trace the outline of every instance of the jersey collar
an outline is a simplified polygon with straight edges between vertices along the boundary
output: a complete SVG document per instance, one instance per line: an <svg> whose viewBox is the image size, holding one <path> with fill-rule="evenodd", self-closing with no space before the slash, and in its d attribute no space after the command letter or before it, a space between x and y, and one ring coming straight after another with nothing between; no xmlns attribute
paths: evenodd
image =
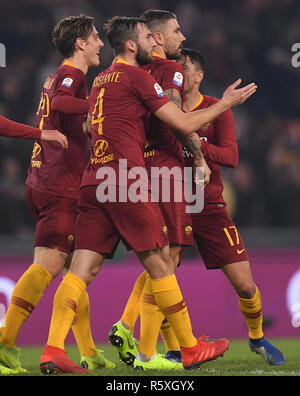
<svg viewBox="0 0 300 396"><path fill-rule="evenodd" d="M66 64L66 66L75 67L72 63L66 60L64 60L62 64L65 66Z"/></svg>
<svg viewBox="0 0 300 396"><path fill-rule="evenodd" d="M153 50L152 54L154 57L158 57L159 58L164 59L163 56L161 56L158 52L154 51Z"/></svg>
<svg viewBox="0 0 300 396"><path fill-rule="evenodd" d="M199 106L200 106L203 101L204 98L202 94L199 92L199 99L196 105L192 110L193 111Z"/></svg>
<svg viewBox="0 0 300 396"><path fill-rule="evenodd" d="M113 61L113 63L121 63L129 65L129 63L124 60L120 58L115 58Z"/></svg>

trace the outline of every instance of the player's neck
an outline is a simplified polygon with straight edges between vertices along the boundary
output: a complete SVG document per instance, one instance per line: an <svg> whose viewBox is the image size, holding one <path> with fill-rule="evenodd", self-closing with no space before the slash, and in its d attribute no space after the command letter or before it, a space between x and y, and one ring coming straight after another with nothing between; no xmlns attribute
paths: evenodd
<svg viewBox="0 0 300 396"><path fill-rule="evenodd" d="M184 100L183 109L188 112L190 112L202 101L203 97L199 91L199 89L200 88L196 87L195 88L187 92L185 92L184 96Z"/></svg>
<svg viewBox="0 0 300 396"><path fill-rule="evenodd" d="M75 56L65 59L65 62L69 63L72 66L79 69L86 75L88 71L88 67L89 68L84 59L76 55Z"/></svg>
<svg viewBox="0 0 300 396"><path fill-rule="evenodd" d="M153 49L153 54L154 56L158 56L162 58L166 59L166 54L164 50L161 46L155 46Z"/></svg>
<svg viewBox="0 0 300 396"><path fill-rule="evenodd" d="M123 53L125 54L120 54L116 56L116 59L119 59L130 65L135 66L139 66L136 60L136 58L134 54L128 53Z"/></svg>

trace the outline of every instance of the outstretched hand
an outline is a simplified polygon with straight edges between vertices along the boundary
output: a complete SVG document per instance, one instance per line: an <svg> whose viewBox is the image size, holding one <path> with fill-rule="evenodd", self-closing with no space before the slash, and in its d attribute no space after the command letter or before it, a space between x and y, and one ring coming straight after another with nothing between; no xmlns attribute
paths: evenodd
<svg viewBox="0 0 300 396"><path fill-rule="evenodd" d="M240 88L238 88L240 85L242 80L238 79L231 85L226 89L223 95L222 100L226 103L228 108L235 107L242 104L243 103L255 93L258 87L255 83L251 83L244 87Z"/></svg>
<svg viewBox="0 0 300 396"><path fill-rule="evenodd" d="M66 136L60 132L56 130L42 130L41 138L40 138L42 141L55 142L59 143L64 149L67 149L68 147L68 141Z"/></svg>

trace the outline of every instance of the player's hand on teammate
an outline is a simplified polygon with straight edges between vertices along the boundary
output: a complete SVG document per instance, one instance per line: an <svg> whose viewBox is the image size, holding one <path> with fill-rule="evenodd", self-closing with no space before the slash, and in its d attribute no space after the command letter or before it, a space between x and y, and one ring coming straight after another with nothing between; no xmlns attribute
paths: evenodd
<svg viewBox="0 0 300 396"><path fill-rule="evenodd" d="M89 136L91 139L91 119L90 114L88 114L86 119L83 124L83 132Z"/></svg>
<svg viewBox="0 0 300 396"><path fill-rule="evenodd" d="M246 86L241 88L237 88L240 86L242 80L238 79L231 85L226 89L223 95L222 99L228 108L234 107L242 104L243 103L255 93L257 89L257 85L254 83L249 84Z"/></svg>
<svg viewBox="0 0 300 396"><path fill-rule="evenodd" d="M83 130L84 134L86 134L90 139L91 137L91 133L89 129L89 127L87 121L86 121L84 122L83 123Z"/></svg>
<svg viewBox="0 0 300 396"><path fill-rule="evenodd" d="M68 141L66 136L60 132L56 130L42 130L41 138L40 139L44 141L52 142L56 142L60 144L64 149L67 149L68 147Z"/></svg>
<svg viewBox="0 0 300 396"><path fill-rule="evenodd" d="M196 184L203 185L203 189L209 183L210 179L211 172L201 151L200 152L199 154L202 154L198 157L194 156L193 171L194 176L194 180ZM198 145L200 150L201 150L201 140L198 134L193 132L192 136L192 140ZM202 176L202 178L200 174L197 170L197 167L205 169L204 170L204 172Z"/></svg>
<svg viewBox="0 0 300 396"><path fill-rule="evenodd" d="M200 158L195 158L194 161L193 165L194 175L194 181L196 184L203 185L203 189L204 188L209 184L210 180L211 171L207 164L205 159L202 157ZM200 171L200 175L197 171L197 168L203 168L204 172L203 175Z"/></svg>

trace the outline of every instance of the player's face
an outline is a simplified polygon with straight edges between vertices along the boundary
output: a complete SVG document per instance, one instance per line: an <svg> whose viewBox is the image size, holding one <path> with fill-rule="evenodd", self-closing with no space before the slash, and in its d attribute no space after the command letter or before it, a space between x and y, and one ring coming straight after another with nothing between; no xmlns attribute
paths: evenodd
<svg viewBox="0 0 300 396"><path fill-rule="evenodd" d="M151 32L145 24L138 24L137 29L138 33L137 50L136 57L136 61L140 66L143 65L153 62L153 49L156 44Z"/></svg>
<svg viewBox="0 0 300 396"><path fill-rule="evenodd" d="M186 93L188 92L196 86L198 87L200 82L200 78L202 80L201 75L203 78L203 72L197 69L195 65L188 56L181 56L179 60L178 61L182 66L184 70L185 81L184 88L184 92Z"/></svg>
<svg viewBox="0 0 300 396"><path fill-rule="evenodd" d="M166 55L167 58L172 60L177 59L180 57L181 49L183 47L183 43L186 39L182 33L180 29L180 27L177 20L175 19L169 19L165 24L163 30L164 44L164 48Z"/></svg>
<svg viewBox="0 0 300 396"><path fill-rule="evenodd" d="M100 38L98 33L95 27L93 25L93 31L86 41L86 45L84 50L85 52L85 58L87 62L88 67L94 67L99 65L100 64L99 53L100 55L100 50L104 45L104 44Z"/></svg>

